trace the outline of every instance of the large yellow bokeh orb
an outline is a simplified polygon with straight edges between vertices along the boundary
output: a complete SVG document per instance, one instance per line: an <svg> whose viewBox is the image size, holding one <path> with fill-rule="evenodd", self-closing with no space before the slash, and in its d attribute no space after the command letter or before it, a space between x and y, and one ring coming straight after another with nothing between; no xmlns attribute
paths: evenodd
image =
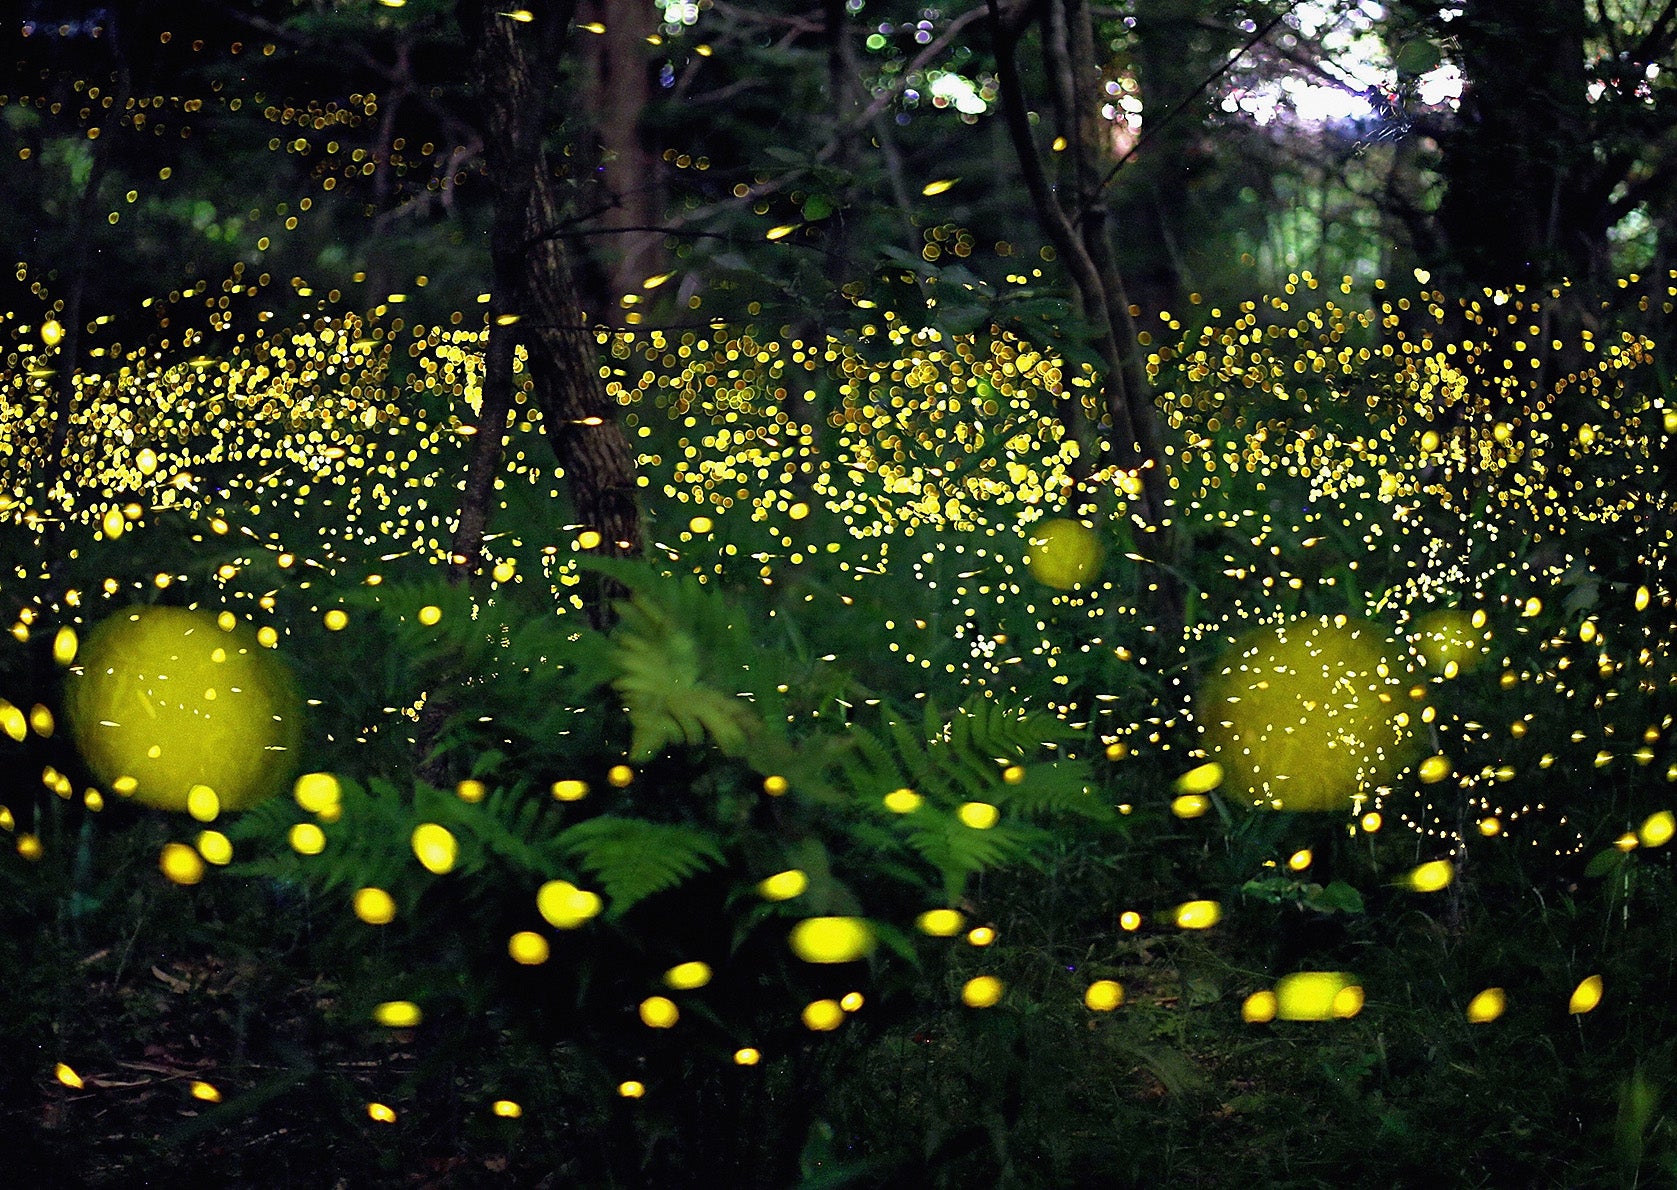
<svg viewBox="0 0 1677 1190"><path fill-rule="evenodd" d="M1343 811L1401 769L1412 753L1406 675L1402 655L1376 624L1339 617L1332 621L1309 619L1258 630L1243 637L1216 663L1198 698L1198 712L1208 753L1224 770L1223 794L1255 807L1293 811Z"/></svg>
<svg viewBox="0 0 1677 1190"><path fill-rule="evenodd" d="M80 645L78 666L66 676L65 704L75 738L85 761L101 781L117 791L132 788L132 800L156 808L185 812L192 788L202 785L214 791L221 811L245 810L280 790L295 770L300 736L300 706L290 674L276 654L259 646L254 636L238 628L225 632L212 614L176 608L150 607L120 612L98 625Z"/></svg>
<svg viewBox="0 0 1677 1190"><path fill-rule="evenodd" d="M1104 551L1096 533L1078 522L1065 519L1048 519L1035 524L1030 530L1029 552L1026 559L1029 571L1036 580L1056 589L1067 590L1082 585L1099 573Z"/></svg>

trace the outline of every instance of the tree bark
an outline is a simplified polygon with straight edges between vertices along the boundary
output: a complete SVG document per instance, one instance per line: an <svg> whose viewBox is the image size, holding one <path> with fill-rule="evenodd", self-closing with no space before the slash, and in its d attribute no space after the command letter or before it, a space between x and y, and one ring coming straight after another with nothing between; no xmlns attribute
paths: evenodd
<svg viewBox="0 0 1677 1190"><path fill-rule="evenodd" d="M516 348L524 345L534 394L554 453L564 471L578 520L601 535L598 551L622 556L640 553L641 533L632 450L599 374L595 336L584 315L560 229L563 210L544 144L555 74L574 9L570 2L530 7L533 21L513 21L494 0L461 0L458 18L472 52L472 78L483 109L487 174L494 189L494 219L491 236L493 287L478 430L451 552L455 574L462 579L478 569L508 416L514 406Z"/></svg>

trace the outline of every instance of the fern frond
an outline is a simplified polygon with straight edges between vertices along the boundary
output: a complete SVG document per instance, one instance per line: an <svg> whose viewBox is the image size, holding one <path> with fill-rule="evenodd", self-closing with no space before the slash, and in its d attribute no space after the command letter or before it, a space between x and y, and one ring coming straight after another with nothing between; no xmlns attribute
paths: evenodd
<svg viewBox="0 0 1677 1190"><path fill-rule="evenodd" d="M609 901L608 917L619 917L645 898L675 887L698 873L723 862L723 854L717 840L709 834L690 827L603 814L565 830L556 840L556 848L563 854L574 856L582 868L594 874Z"/></svg>

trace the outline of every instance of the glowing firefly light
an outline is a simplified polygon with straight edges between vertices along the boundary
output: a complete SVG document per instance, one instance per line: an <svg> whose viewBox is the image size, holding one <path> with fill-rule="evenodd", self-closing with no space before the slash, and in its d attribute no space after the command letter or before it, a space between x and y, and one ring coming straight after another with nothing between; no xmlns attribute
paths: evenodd
<svg viewBox="0 0 1677 1190"><path fill-rule="evenodd" d="M455 865L458 853L458 844L452 833L440 825L433 823L422 823L414 829L411 838L411 847L420 864L433 874L440 875L448 873Z"/></svg>
<svg viewBox="0 0 1677 1190"><path fill-rule="evenodd" d="M412 1001L396 1000L381 1003L374 1008L372 1016L377 1023L392 1028L410 1028L418 1025L423 1020L423 1013L419 1006Z"/></svg>
<svg viewBox="0 0 1677 1190"><path fill-rule="evenodd" d="M694 990L705 986L712 980L712 970L709 965L701 961L694 960L678 964L665 972L664 981L667 986L676 990Z"/></svg>
<svg viewBox="0 0 1677 1190"><path fill-rule="evenodd" d="M1414 890L1425 893L1437 892L1447 887L1452 882L1454 874L1453 864L1447 860L1435 860L1421 864L1408 874L1404 881Z"/></svg>
<svg viewBox="0 0 1677 1190"><path fill-rule="evenodd" d="M757 887L761 896L768 900L777 901L790 899L803 893L808 886L808 876L800 869L789 869L770 876L761 881Z"/></svg>
<svg viewBox="0 0 1677 1190"><path fill-rule="evenodd" d="M952 909L943 908L925 911L916 918L916 925L925 934L935 937L953 937L961 931L965 920L962 914Z"/></svg>
<svg viewBox="0 0 1677 1190"><path fill-rule="evenodd" d="M1603 981L1599 975L1590 975L1580 982L1570 996L1568 1010L1571 1015L1582 1015L1593 1011L1599 1004L1603 995Z"/></svg>
<svg viewBox="0 0 1677 1190"><path fill-rule="evenodd" d="M1491 1022L1497 1019L1504 1013L1506 1006L1506 995L1504 989L1497 987L1491 987L1480 992L1471 999L1466 1009L1466 1017L1469 1022L1477 1024Z"/></svg>
<svg viewBox="0 0 1677 1190"><path fill-rule="evenodd" d="M961 996L962 1002L971 1008L988 1008L998 1003L1005 989L1003 983L999 978L989 975L981 975L968 980L963 986Z"/></svg>
<svg viewBox="0 0 1677 1190"><path fill-rule="evenodd" d="M1123 1003L1124 995L1122 985L1115 980L1097 980L1090 985L1084 994L1084 1003L1091 1011L1104 1012L1113 1011Z"/></svg>
<svg viewBox="0 0 1677 1190"><path fill-rule="evenodd" d="M807 963L828 964L851 962L866 956L874 947L873 931L863 919L855 917L830 916L810 918L798 923L789 934L788 942L795 955Z"/></svg>

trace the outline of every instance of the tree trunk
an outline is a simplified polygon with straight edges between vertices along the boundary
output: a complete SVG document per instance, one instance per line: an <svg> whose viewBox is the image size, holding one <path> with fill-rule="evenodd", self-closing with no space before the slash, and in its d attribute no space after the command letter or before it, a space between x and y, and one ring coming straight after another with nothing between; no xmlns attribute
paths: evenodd
<svg viewBox="0 0 1677 1190"><path fill-rule="evenodd" d="M609 297L613 302L626 294L639 293L645 279L663 271L663 236L655 230L662 218L657 160L642 141L639 124L652 96L647 57L648 37L656 33L658 9L647 0L583 0L580 16L588 24L603 27L604 33L590 33L580 47L589 52L588 95L601 151L601 178L609 205L598 225L610 235L603 255L609 263Z"/></svg>
<svg viewBox="0 0 1677 1190"><path fill-rule="evenodd" d="M1588 126L1584 38L1587 23L1583 0L1468 0L1459 19L1450 23L1461 49L1461 66L1466 80L1458 123L1444 140L1441 170L1446 186L1438 217L1466 287L1544 285L1567 276L1582 282L1591 274L1595 247L1579 219L1575 194L1594 166Z"/></svg>
<svg viewBox="0 0 1677 1190"><path fill-rule="evenodd" d="M1109 460L1124 469L1137 469L1142 487L1131 513L1155 536L1148 550L1161 565L1150 588L1160 628L1175 631L1183 625L1184 596L1170 567L1172 548L1167 503L1168 486L1157 412L1139 365L1136 337L1128 300L1112 249L1102 182L1113 161L1112 145L1100 111L1100 75L1094 51L1092 15L1086 0L1047 0L1042 24L1046 73L1072 161L1058 195L1050 185L1032 133L1015 58L1016 46L1032 8L1028 3L1003 12L996 0L989 0L1003 112L1034 210L1068 273L1078 311L1096 334L1095 347L1103 359L1102 398L1109 431ZM1080 407L1072 415L1081 421Z"/></svg>
<svg viewBox="0 0 1677 1190"><path fill-rule="evenodd" d="M584 316L560 229L562 209L543 142L553 82L573 10L569 2L533 8L534 21L514 21L492 0L462 0L458 18L473 53L472 78L483 109L487 173L494 188L494 220L490 242L494 285L479 424L452 552L456 573L463 576L477 570L508 417L514 403L516 347L526 347L532 386L554 453L564 470L578 520L601 535L599 551L627 555L640 552L641 536L632 451L599 375L595 337Z"/></svg>

